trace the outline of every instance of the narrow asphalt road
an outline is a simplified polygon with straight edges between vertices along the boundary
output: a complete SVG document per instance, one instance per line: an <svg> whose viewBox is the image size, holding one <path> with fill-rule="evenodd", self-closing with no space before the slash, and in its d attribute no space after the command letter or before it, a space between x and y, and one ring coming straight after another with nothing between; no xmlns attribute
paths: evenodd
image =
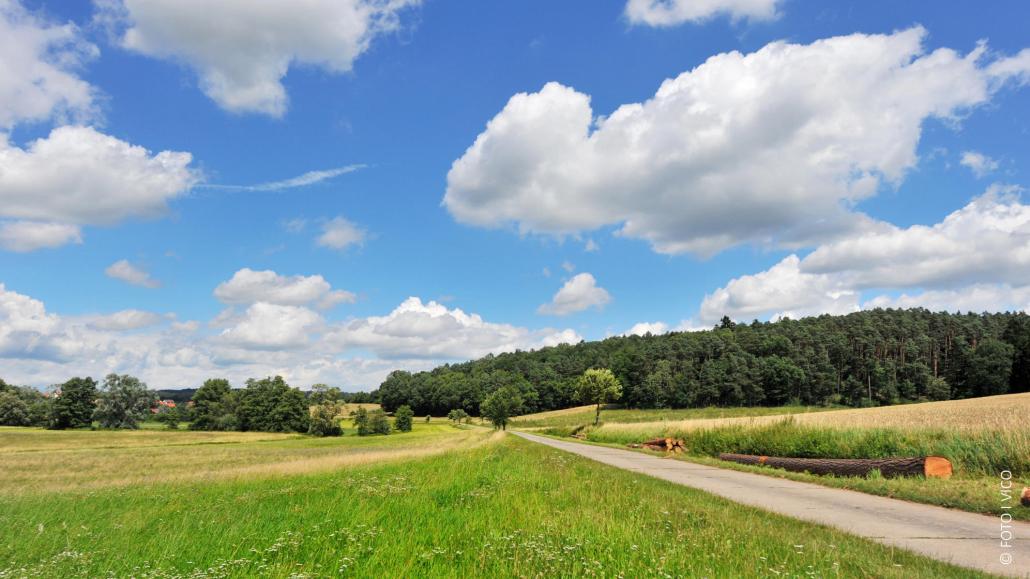
<svg viewBox="0 0 1030 579"><path fill-rule="evenodd" d="M515 431L518 436L609 465L695 488L738 502L799 519L829 526L885 544L905 549L960 566L1005 576L1030 577L1030 523L1008 522L1009 527L1003 530L1000 517L981 515L761 475L662 458L638 452L564 441ZM1002 530L1012 531L1007 547L1003 546ZM1014 508L1025 508L1018 505L1018 489L1014 489Z"/></svg>

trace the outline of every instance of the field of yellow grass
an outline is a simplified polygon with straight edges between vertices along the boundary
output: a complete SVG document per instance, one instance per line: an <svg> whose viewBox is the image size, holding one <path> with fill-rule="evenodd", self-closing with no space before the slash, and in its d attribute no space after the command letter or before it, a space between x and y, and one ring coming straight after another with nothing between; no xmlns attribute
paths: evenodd
<svg viewBox="0 0 1030 579"><path fill-rule="evenodd" d="M717 407L666 409L628 409L608 405L602 411L601 420L606 423L640 423L706 419L719 419L757 416L799 414L831 410L832 408L809 406L759 407ZM512 419L513 427L531 429L546 427L572 427L593 423L595 416L595 406L589 405L519 416Z"/></svg>
<svg viewBox="0 0 1030 579"><path fill-rule="evenodd" d="M645 436L655 433L680 432L729 426L758 426L774 424L790 417L796 425L838 428L878 428L912 430L919 429L944 429L971 432L993 431L1004 432L1026 431L1030 412L1030 393L1022 393L980 398L859 409L833 410L822 412L788 413L759 416L692 419L676 421L660 420L648 422L618 423L617 417L605 416L605 422L596 431L624 435L636 433Z"/></svg>
<svg viewBox="0 0 1030 579"><path fill-rule="evenodd" d="M350 414L360 408L364 408L369 411L380 409L382 405L374 403L345 403L340 406L341 410L340 415L347 418Z"/></svg>
<svg viewBox="0 0 1030 579"><path fill-rule="evenodd" d="M50 431L31 428L3 428L0 434L0 494L13 494L95 489L177 481L205 481L302 474L372 463L421 458L475 445L489 438L489 432L482 430L460 430L444 424L416 424L414 432L392 434L388 436L319 438L285 434L222 432L159 431Z"/></svg>

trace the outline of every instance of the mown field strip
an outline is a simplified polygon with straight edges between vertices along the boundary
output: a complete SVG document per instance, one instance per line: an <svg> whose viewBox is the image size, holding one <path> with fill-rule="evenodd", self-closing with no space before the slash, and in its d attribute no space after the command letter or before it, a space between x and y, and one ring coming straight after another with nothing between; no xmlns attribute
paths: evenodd
<svg viewBox="0 0 1030 579"><path fill-rule="evenodd" d="M243 433L154 432L143 442L132 432L63 431L58 437L47 431L32 429L0 432L0 442L14 441L19 451L0 453L4 468L0 470L0 492L9 494L48 493L70 490L90 490L167 482L301 474L393 460L411 460L481 443L490 436L488 431L456 429L444 424L419 425L418 432L380 437L313 438L294 435L266 435ZM24 452L34 435L49 441L50 445L36 452ZM112 443L103 447L96 446L94 437Z"/></svg>

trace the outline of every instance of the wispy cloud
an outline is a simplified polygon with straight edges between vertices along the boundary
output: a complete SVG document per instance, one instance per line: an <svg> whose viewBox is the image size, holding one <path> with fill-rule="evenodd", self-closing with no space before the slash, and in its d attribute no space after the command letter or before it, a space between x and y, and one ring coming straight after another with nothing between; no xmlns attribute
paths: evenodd
<svg viewBox="0 0 1030 579"><path fill-rule="evenodd" d="M268 182L251 185L202 184L197 187L236 191L247 191L258 192L275 191L308 186L346 174L367 168L366 164L354 164L331 169L310 171L298 176L282 180Z"/></svg>

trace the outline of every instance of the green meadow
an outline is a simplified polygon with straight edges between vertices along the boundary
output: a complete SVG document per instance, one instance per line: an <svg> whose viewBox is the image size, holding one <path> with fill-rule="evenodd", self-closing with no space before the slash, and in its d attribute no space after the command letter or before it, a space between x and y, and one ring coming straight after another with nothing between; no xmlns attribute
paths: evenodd
<svg viewBox="0 0 1030 579"><path fill-rule="evenodd" d="M976 574L828 529L752 509L684 487L619 470L486 429L418 423L413 432L379 437L316 439L301 436L228 433L48 431L9 428L0 432L0 490L0 577L370 577L759 576L970 577Z"/></svg>

